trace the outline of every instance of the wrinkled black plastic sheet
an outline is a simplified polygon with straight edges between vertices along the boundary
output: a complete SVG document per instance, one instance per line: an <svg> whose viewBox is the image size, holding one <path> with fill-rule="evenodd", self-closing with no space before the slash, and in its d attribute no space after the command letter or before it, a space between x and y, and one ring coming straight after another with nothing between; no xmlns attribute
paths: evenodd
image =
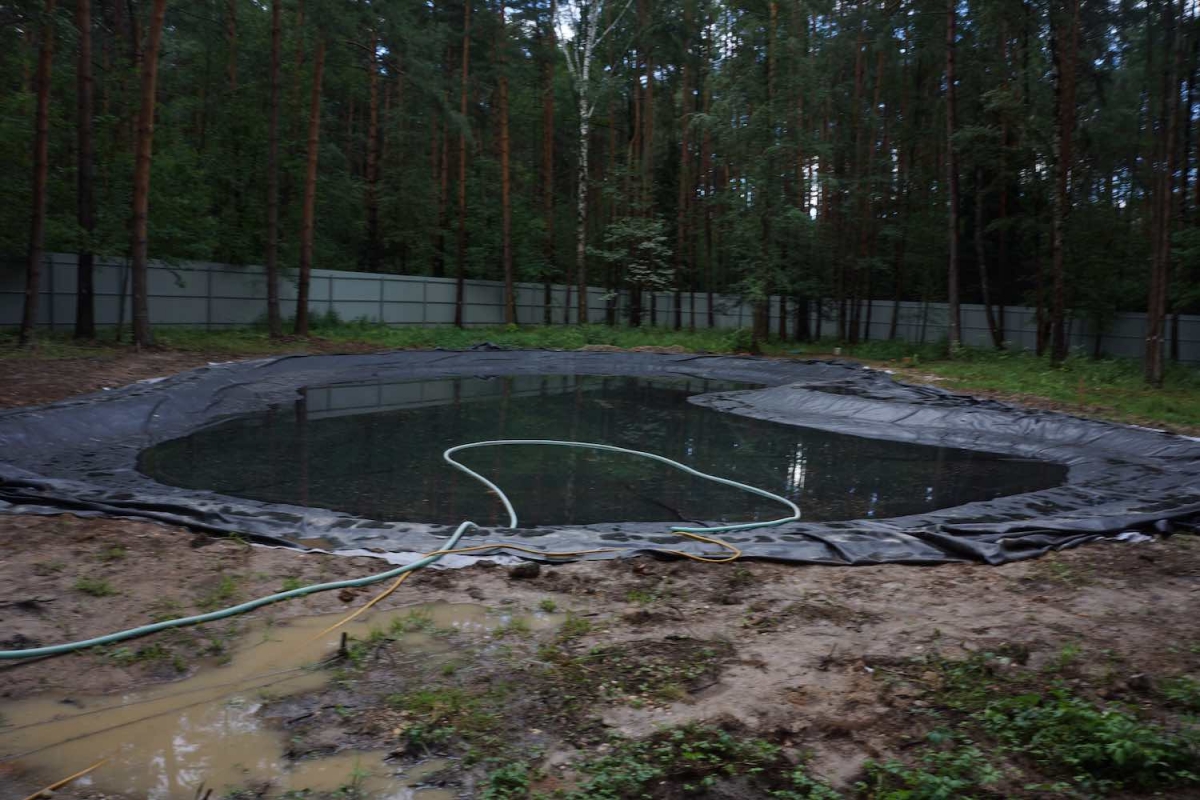
<svg viewBox="0 0 1200 800"><path fill-rule="evenodd" d="M718 411L858 436L993 452L1060 463L1068 466L1067 482L1056 488L899 518L792 524L724 536L750 556L798 562L837 564L980 562L1005 563L1133 531L1156 534L1195 529L1200 521L1200 441L1150 430L1013 407L934 389L901 385L884 373L841 362L809 362L737 357L614 352L484 351L410 351L368 355L297 356L210 366L168 378L54 404L0 413L0 514L61 513L146 518L212 532L237 533L260 541L302 547L317 540L335 548L417 552L436 551L450 534L449 526L365 519L330 510L266 503L163 485L136 471L141 450L230 418L294 403L301 388L343 383L533 374L572 374L689 377L749 382L768 388L694 396L691 401ZM474 533L473 541L513 542L550 551L621 545L635 552L665 547L699 550L700 546L670 534L663 523L614 523Z"/></svg>

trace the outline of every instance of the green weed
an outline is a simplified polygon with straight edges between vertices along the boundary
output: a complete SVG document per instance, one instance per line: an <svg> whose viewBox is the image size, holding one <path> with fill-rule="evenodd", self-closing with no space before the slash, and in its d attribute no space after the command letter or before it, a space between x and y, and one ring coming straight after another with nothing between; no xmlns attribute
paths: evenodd
<svg viewBox="0 0 1200 800"><path fill-rule="evenodd" d="M237 596L237 577L232 575L223 575L216 586L207 594L199 600L197 604L199 608L205 611L212 611L231 604Z"/></svg>
<svg viewBox="0 0 1200 800"><path fill-rule="evenodd" d="M530 789L532 771L527 763L520 761L502 763L487 774L480 796L481 800L522 800L527 797Z"/></svg>
<svg viewBox="0 0 1200 800"><path fill-rule="evenodd" d="M75 589L93 597L103 597L115 595L116 591L107 580L89 577L81 577L74 584Z"/></svg>
<svg viewBox="0 0 1200 800"><path fill-rule="evenodd" d="M997 783L1003 775L987 755L969 740L958 740L943 731L936 731L931 736L930 746L951 742L947 749L925 748L912 766L893 760L881 764L870 762L866 765L867 779L857 785L858 792L871 800L970 800L974 798L1001 796L985 788Z"/></svg>
<svg viewBox="0 0 1200 800"><path fill-rule="evenodd" d="M778 746L762 739L738 736L728 731L708 725L691 724L666 730L641 740L614 739L607 754L581 762L577 768L585 778L579 788L566 794L567 800L617 800L621 798L649 797L651 788L664 783L679 787L685 794L703 793L725 781L737 778L748 779L758 787L762 796L793 800L831 800L839 795L801 770L788 768Z"/></svg>
<svg viewBox="0 0 1200 800"><path fill-rule="evenodd" d="M1170 704L1182 710L1193 712L1200 712L1200 681L1190 676L1179 676L1163 679L1159 684L1158 691Z"/></svg>
<svg viewBox="0 0 1200 800"><path fill-rule="evenodd" d="M115 561L124 559L127 553L124 547L120 546L114 546L108 548L101 552L98 558L101 562L108 563Z"/></svg>
<svg viewBox="0 0 1200 800"><path fill-rule="evenodd" d="M940 704L966 714L964 724L975 728L998 744L999 752L1021 756L1085 789L1102 792L1126 786L1151 787L1200 783L1195 767L1200 753L1200 731L1186 725L1174 732L1155 722L1142 720L1132 710L1119 706L1101 706L1076 694L1057 675L1081 655L1078 647L1068 644L1043 674L1015 671L991 653L963 661L936 663L944 684L935 694ZM1187 697L1187 683L1172 687Z"/></svg>

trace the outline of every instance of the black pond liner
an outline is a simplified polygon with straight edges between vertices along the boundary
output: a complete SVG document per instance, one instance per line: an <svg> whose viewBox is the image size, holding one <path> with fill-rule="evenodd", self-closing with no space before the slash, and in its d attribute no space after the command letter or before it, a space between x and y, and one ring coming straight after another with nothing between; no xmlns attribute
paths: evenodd
<svg viewBox="0 0 1200 800"><path fill-rule="evenodd" d="M297 356L210 366L167 378L40 407L13 410L0 415L0 513L61 513L146 518L213 532L237 533L264 542L301 547L318 539L325 546L425 553L439 548L454 526L370 520L330 510L261 502L160 484L136 470L138 455L143 449L228 419L295 402L299 388L344 383L520 375L614 375L697 378L755 383L768 388L692 396L689 401L719 411L833 432L917 444L967 449L1059 463L1067 467L1067 481L1058 487L904 517L830 522L805 522L724 535L749 556L799 562L838 564L981 562L1000 564L1132 531L1155 533L1196 530L1200 519L1200 441L1150 430L1031 410L896 382L883 373L844 362L809 362L723 356L581 351L570 352L481 349L469 351L410 351L368 355ZM550 551L619 546L633 552L663 546L698 551L700 546L669 534L665 523L620 523L477 531L462 542L512 542Z"/></svg>

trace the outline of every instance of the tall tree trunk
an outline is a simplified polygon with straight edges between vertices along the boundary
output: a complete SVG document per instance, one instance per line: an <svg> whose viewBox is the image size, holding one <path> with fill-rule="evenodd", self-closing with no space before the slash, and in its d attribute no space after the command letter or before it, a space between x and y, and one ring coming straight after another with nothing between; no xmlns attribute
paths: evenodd
<svg viewBox="0 0 1200 800"><path fill-rule="evenodd" d="M588 320L587 275L586 252L587 226L588 182L589 177L588 164L590 133L590 113L587 96L581 93L579 99L579 154L577 174L576 209L576 273L578 318L577 323L584 326Z"/></svg>
<svg viewBox="0 0 1200 800"><path fill-rule="evenodd" d="M545 276L544 324L548 325L552 323L551 294L551 277L555 272L554 162L554 67L557 54L555 23L557 12L556 0L550 0L548 23L546 27L546 51L543 66L542 105L542 208L544 229L543 253Z"/></svg>
<svg viewBox="0 0 1200 800"><path fill-rule="evenodd" d="M955 61L956 39L956 0L947 0L946 55L946 128L947 132L946 171L948 195L948 220L949 252L947 279L948 305L948 333L950 354L953 355L962 343L959 286L958 242L959 182L954 141L956 130L956 82Z"/></svg>
<svg viewBox="0 0 1200 800"><path fill-rule="evenodd" d="M464 327L464 311L466 264L466 168L467 150L466 129L467 123L470 50L471 0L463 0L463 27L460 76L460 130L458 140L458 180L457 189L458 211L457 244L457 263L454 324L460 328Z"/></svg>
<svg viewBox="0 0 1200 800"><path fill-rule="evenodd" d="M43 26L36 72L34 79L37 96L33 150L32 208L23 314L18 342L23 346L33 343L40 301L40 279L42 252L44 241L48 171L49 113L50 88L54 41L56 0L47 0L44 9L45 22Z"/></svg>
<svg viewBox="0 0 1200 800"><path fill-rule="evenodd" d="M706 326L710 329L715 328L715 259L713 221L715 197L717 189L717 173L712 159L713 148L711 131L706 127L701 142L701 167L704 177L703 221L704 225L706 316ZM706 78L703 95L704 114L709 114L711 107L711 92ZM711 49L711 43L705 50Z"/></svg>
<svg viewBox="0 0 1200 800"><path fill-rule="evenodd" d="M378 187L379 167L379 79L378 34L376 29L372 27L370 38L370 50L368 56L368 79L369 101L365 173L365 206L367 247L366 265L368 272L378 272L380 268L381 251L379 221Z"/></svg>
<svg viewBox="0 0 1200 800"><path fill-rule="evenodd" d="M504 0L499 0L499 50L498 103L500 137L501 201L502 227L502 252L504 283L504 315L506 324L514 326L517 322L515 295L515 281L511 233L512 222L510 162L509 95L506 49L508 45Z"/></svg>
<svg viewBox="0 0 1200 800"><path fill-rule="evenodd" d="M1146 382L1155 387L1162 386L1164 371L1168 288L1170 276L1171 254L1171 237L1175 213L1173 174L1176 160L1176 137L1180 107L1179 96L1179 78L1182 62L1182 35L1179 29L1184 12L1184 0L1180 0L1177 18L1172 2L1166 2L1168 18L1165 26L1167 42L1175 57L1169 59L1164 57L1164 83L1162 123L1160 130L1165 130L1155 203L1154 250L1147 310L1146 352L1144 358L1144 371Z"/></svg>
<svg viewBox="0 0 1200 800"><path fill-rule="evenodd" d="M314 63L309 116L306 170L303 201L301 229L299 274L294 334L301 336L309 335L309 294L313 256L315 228L315 204L321 121L321 94L326 51L326 42L323 36L318 40Z"/></svg>
<svg viewBox="0 0 1200 800"><path fill-rule="evenodd" d="M91 239L95 226L93 119L94 115L94 84L92 66L92 37L91 0L76 0L76 27L79 35L77 77L77 221L86 241L78 254L75 327L74 334L76 339L91 339L95 337L94 298L94 258Z"/></svg>
<svg viewBox="0 0 1200 800"><path fill-rule="evenodd" d="M865 19L860 23L856 46L854 91L852 105L852 127L854 131L854 183L859 207L858 246L849 270L849 293L850 318L847 328L847 340L850 345L859 343L861 315L859 302L862 267L867 258L868 238L867 221L870 206L869 173L864 148L868 122L862 119L862 101L865 77Z"/></svg>
<svg viewBox="0 0 1200 800"><path fill-rule="evenodd" d="M132 320L134 345L140 348L153 344L149 320L148 299L148 221L152 150L155 119L158 60L167 0L154 0L146 43L141 55L142 66L141 96L133 187L132 302Z"/></svg>
<svg viewBox="0 0 1200 800"><path fill-rule="evenodd" d="M237 4L238 0L226 0L225 19L225 34L227 46L227 63L226 74L227 82L230 92L236 92L238 87Z"/></svg>
<svg viewBox="0 0 1200 800"><path fill-rule="evenodd" d="M682 327L682 289L685 266L685 249L688 236L687 226L690 184L689 165L689 114L691 105L690 60L691 27L692 11L689 1L684 10L684 35L681 74L680 109L680 155L678 173L678 190L676 216L676 247L674 255L674 271L675 297L673 326L678 332Z"/></svg>
<svg viewBox="0 0 1200 800"><path fill-rule="evenodd" d="M280 61L282 37L281 28L282 0L271 0L271 50L270 55L267 184L267 220L265 264L266 268L268 327L270 338L275 339L282 337L282 326L279 297L278 243L279 235L279 156L280 78Z"/></svg>
<svg viewBox="0 0 1200 800"><path fill-rule="evenodd" d="M1051 310L1051 362L1060 363L1068 356L1068 344L1066 332L1065 284L1065 224L1069 209L1069 193L1073 162L1072 145L1075 121L1075 80L1078 55L1078 39L1080 0L1074 0L1069 33L1065 54L1058 28L1062 21L1051 19L1051 47L1053 59L1056 108L1056 130L1053 144L1055 185L1052 197L1051 242L1052 295Z"/></svg>
<svg viewBox="0 0 1200 800"><path fill-rule="evenodd" d="M437 218L438 222L435 246L433 273L434 277L446 277L446 232L448 228L449 178L449 129L445 119L441 119L438 128L437 164L438 180Z"/></svg>
<svg viewBox="0 0 1200 800"><path fill-rule="evenodd" d="M990 334L997 350L1003 350L1003 333L999 327L991 300L988 268L986 257L984 222L984 171L982 166L976 165L974 172L974 245L980 284L981 297Z"/></svg>

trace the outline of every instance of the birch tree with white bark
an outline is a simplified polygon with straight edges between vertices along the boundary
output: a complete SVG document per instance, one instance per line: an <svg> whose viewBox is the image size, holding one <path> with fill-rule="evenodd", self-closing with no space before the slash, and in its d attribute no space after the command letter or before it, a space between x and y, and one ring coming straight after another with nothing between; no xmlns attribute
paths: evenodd
<svg viewBox="0 0 1200 800"><path fill-rule="evenodd" d="M588 320L587 271L586 266L587 249L586 245L588 204L588 164L591 121L600 91L600 77L594 68L595 55L598 47L613 31L633 1L624 0L606 27L602 27L606 11L612 4L606 0L563 0L558 4L555 24L559 46L565 57L577 101L579 157L577 175L576 209L577 215L576 246L576 272L578 324L586 324Z"/></svg>

